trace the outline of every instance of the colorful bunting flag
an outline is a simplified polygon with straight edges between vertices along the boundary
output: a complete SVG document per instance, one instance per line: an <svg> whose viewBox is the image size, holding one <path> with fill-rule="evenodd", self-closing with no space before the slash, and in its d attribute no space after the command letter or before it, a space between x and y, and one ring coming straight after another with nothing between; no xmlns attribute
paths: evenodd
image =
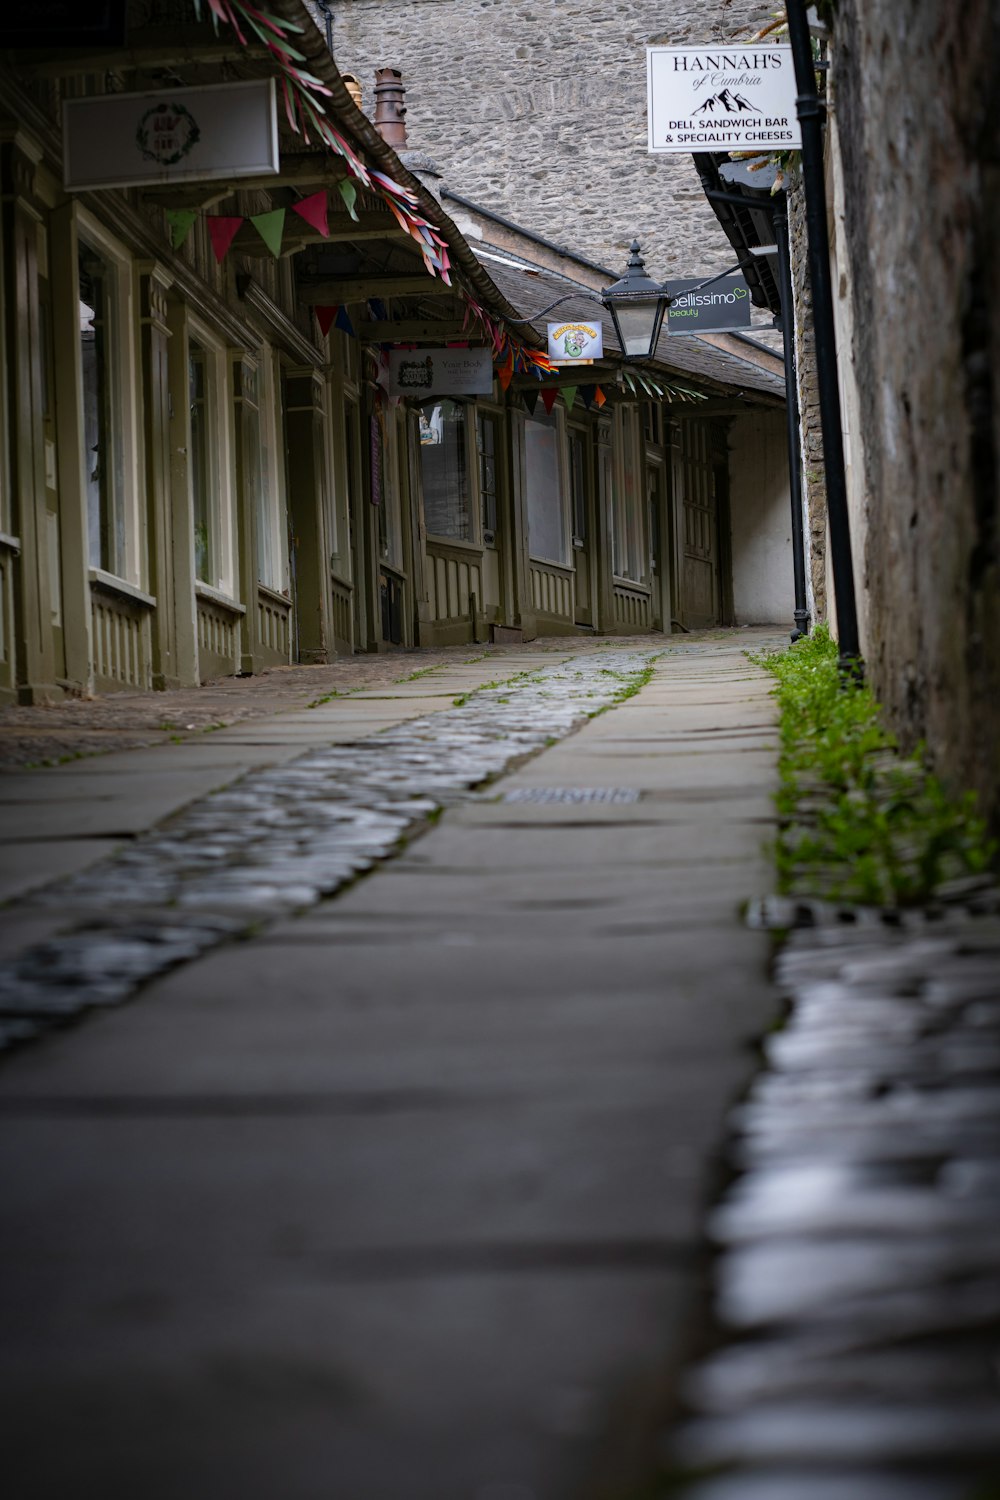
<svg viewBox="0 0 1000 1500"><path fill-rule="evenodd" d="M328 334L335 321L340 310L338 306L315 306L314 309L321 332L324 337Z"/></svg>
<svg viewBox="0 0 1000 1500"><path fill-rule="evenodd" d="M337 310L335 320L335 327L351 336L355 336L355 330L345 307L341 306Z"/></svg>
<svg viewBox="0 0 1000 1500"><path fill-rule="evenodd" d="M183 210L168 209L165 213L170 230L172 247L176 250L183 245L197 217L197 210Z"/></svg>
<svg viewBox="0 0 1000 1500"><path fill-rule="evenodd" d="M523 403L530 416L533 415L537 405L539 392L537 390L526 390L521 393Z"/></svg>
<svg viewBox="0 0 1000 1500"><path fill-rule="evenodd" d="M571 413L577 393L577 387L573 386L562 386L561 392L567 411Z"/></svg>
<svg viewBox="0 0 1000 1500"><path fill-rule="evenodd" d="M328 213L328 201L326 191L322 189L292 205L292 210L321 235L325 238L329 236Z"/></svg>
<svg viewBox="0 0 1000 1500"><path fill-rule="evenodd" d="M542 401L547 414L551 415L556 399L559 393L556 387L543 388L541 392Z"/></svg>
<svg viewBox="0 0 1000 1500"><path fill-rule="evenodd" d="M595 404L599 410L601 408L606 404L607 399L605 396L601 387L597 386L595 389Z"/></svg>
<svg viewBox="0 0 1000 1500"><path fill-rule="evenodd" d="M349 214L355 222L360 222L355 207L357 196L357 189L354 183L348 179L342 179L338 185L339 193L347 208ZM395 213L395 208L391 200L388 205Z"/></svg>
<svg viewBox="0 0 1000 1500"><path fill-rule="evenodd" d="M228 251L236 234L243 223L242 217L236 217L208 215L206 218L208 230L217 262L221 263Z"/></svg>
<svg viewBox="0 0 1000 1500"><path fill-rule="evenodd" d="M252 216L250 221L260 235L267 247L276 258L280 257L284 224L286 213L284 207L267 212Z"/></svg>
<svg viewBox="0 0 1000 1500"><path fill-rule="evenodd" d="M596 387L592 385L585 385L580 387L580 393L581 399L586 409L590 410L594 400Z"/></svg>

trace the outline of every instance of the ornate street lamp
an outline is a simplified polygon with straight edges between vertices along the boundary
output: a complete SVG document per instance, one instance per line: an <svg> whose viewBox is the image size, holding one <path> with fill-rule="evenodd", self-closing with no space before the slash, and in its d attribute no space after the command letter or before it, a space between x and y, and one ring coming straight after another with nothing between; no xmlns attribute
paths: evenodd
<svg viewBox="0 0 1000 1500"><path fill-rule="evenodd" d="M633 239L624 276L601 292L601 302L609 310L625 361L645 360L654 357L664 317L671 300L665 287L646 275L638 239Z"/></svg>

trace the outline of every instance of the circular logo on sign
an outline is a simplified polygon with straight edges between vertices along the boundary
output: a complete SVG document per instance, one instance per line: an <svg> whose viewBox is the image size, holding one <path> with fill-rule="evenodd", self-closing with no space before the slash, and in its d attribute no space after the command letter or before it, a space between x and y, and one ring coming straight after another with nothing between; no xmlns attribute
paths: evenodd
<svg viewBox="0 0 1000 1500"><path fill-rule="evenodd" d="M162 166L172 166L182 160L200 139L200 130L192 114L184 105L175 103L160 103L147 110L140 119L136 133L136 143L144 159L153 161Z"/></svg>

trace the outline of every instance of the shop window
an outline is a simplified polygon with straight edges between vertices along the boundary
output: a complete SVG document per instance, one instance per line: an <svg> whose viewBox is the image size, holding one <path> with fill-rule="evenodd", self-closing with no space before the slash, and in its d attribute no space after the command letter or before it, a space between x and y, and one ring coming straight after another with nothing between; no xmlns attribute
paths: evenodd
<svg viewBox="0 0 1000 1500"><path fill-rule="evenodd" d="M642 541L642 519L632 471L626 470L623 483L614 485L612 505L613 533L613 568L615 576L628 581L641 582L645 574Z"/></svg>
<svg viewBox="0 0 1000 1500"><path fill-rule="evenodd" d="M525 422L525 452L529 546L530 554L537 559L565 565L569 561L559 442L559 430L555 416L531 418Z"/></svg>
<svg viewBox="0 0 1000 1500"><path fill-rule="evenodd" d="M446 399L425 405L420 412L420 437L421 471L426 531L434 536L451 540L472 541L472 518L470 500L470 483L467 448L466 407L461 403Z"/></svg>
<svg viewBox="0 0 1000 1500"><path fill-rule="evenodd" d="M286 588L286 558L287 530L282 467L277 460L283 447L281 439L281 410L277 395L278 387L273 355L265 349L259 373L260 408L259 417L259 478L256 498L257 514L257 571L259 583L279 593Z"/></svg>
<svg viewBox="0 0 1000 1500"><path fill-rule="evenodd" d="M122 375L119 354L117 267L81 241L79 256L79 332L83 403L83 465L87 504L90 565L121 577L127 573L123 434L121 424L122 398Z"/></svg>
<svg viewBox="0 0 1000 1500"><path fill-rule="evenodd" d="M189 352L189 393L190 415L189 466L195 537L195 572L198 580L214 585L216 553L212 508L212 490L210 466L210 431L211 413L208 403L208 380L205 351L192 342Z"/></svg>
<svg viewBox="0 0 1000 1500"><path fill-rule="evenodd" d="M402 570L402 541L400 515L398 472L398 452L395 421L391 413L387 414L384 404L380 402L372 414L371 425L372 502L377 506L379 560L395 570Z"/></svg>
<svg viewBox="0 0 1000 1500"><path fill-rule="evenodd" d="M229 594L233 588L232 565L233 550L228 429L223 406L225 358L222 351L196 336L188 344L189 431L188 436L188 468L194 538L196 580Z"/></svg>
<svg viewBox="0 0 1000 1500"><path fill-rule="evenodd" d="M497 423L493 416L481 413L478 418L478 445L482 528L484 545L494 546L497 526L498 494L497 489Z"/></svg>

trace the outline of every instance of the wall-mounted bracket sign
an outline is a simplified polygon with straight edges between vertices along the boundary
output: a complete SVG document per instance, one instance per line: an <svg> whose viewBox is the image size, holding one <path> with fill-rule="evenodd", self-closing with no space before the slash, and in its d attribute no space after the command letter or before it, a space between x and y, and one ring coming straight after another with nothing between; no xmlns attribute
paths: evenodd
<svg viewBox="0 0 1000 1500"><path fill-rule="evenodd" d="M749 288L741 276L733 275L703 285L704 277L668 281L667 290L673 300L668 310L667 332L672 335L695 334L706 332L743 331L751 326L751 300Z"/></svg>
<svg viewBox="0 0 1000 1500"><path fill-rule="evenodd" d="M422 398L436 396L490 395L493 388L493 367L490 351L486 348L445 348L390 350L388 387L389 395Z"/></svg>
<svg viewBox="0 0 1000 1500"><path fill-rule="evenodd" d="M648 148L650 152L713 152L798 149L801 145L801 133L796 111L796 87L791 46L762 43L744 44L731 43L698 47L651 46L647 48L648 120Z"/></svg>
<svg viewBox="0 0 1000 1500"><path fill-rule="evenodd" d="M561 366L584 364L590 364L603 357L603 326L599 319L593 322L567 322L547 324L549 360Z"/></svg>
<svg viewBox="0 0 1000 1500"><path fill-rule="evenodd" d="M170 184L177 181L222 180L278 173L280 167L274 79L65 100L63 105L64 185L69 190Z"/></svg>

